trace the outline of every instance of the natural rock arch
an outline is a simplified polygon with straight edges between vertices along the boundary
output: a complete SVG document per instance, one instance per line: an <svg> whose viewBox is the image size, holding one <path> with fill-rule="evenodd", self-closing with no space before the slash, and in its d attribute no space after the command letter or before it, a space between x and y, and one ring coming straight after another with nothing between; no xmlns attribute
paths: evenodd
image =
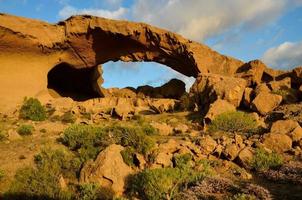
<svg viewBox="0 0 302 200"><path fill-rule="evenodd" d="M47 75L50 70L61 63L66 63L76 69L85 68L91 68L109 61L117 61L119 60L128 62L145 61L157 62L165 65L185 75L190 76L197 77L198 73L203 73L207 72L233 75L239 67L244 63L233 58L219 54L206 46L190 40L188 40L177 34L142 23L113 20L89 16L75 16L57 24L51 24L36 20L13 16L5 14L0 14L0 83L3 87L0 88L0 94L6 94L10 93L10 97L1 98L9 102L13 100L18 100L26 96L34 96L47 88Z"/></svg>

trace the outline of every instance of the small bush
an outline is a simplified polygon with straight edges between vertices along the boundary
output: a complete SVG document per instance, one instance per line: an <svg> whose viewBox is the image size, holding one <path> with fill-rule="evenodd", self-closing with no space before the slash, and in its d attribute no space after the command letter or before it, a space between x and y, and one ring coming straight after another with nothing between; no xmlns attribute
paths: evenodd
<svg viewBox="0 0 302 200"><path fill-rule="evenodd" d="M61 121L64 123L73 123L77 120L76 119L74 115L71 111L69 111L65 113L61 116Z"/></svg>
<svg viewBox="0 0 302 200"><path fill-rule="evenodd" d="M43 149L39 154L35 156L35 168L26 167L18 170L15 176L15 178L6 194L4 199L15 199L14 195L18 194L24 195L20 199L57 199L62 200L75 199L74 195L66 189L62 190L60 186L60 177L62 176L71 180L78 180L76 175L80 170L81 165L76 159L71 152L69 152L64 149ZM26 197L24 197L25 193Z"/></svg>
<svg viewBox="0 0 302 200"><path fill-rule="evenodd" d="M79 195L78 199L83 200L109 200L113 199L114 194L112 190L100 187L100 186L94 183L89 183L87 184L83 184L79 185L77 190L78 190Z"/></svg>
<svg viewBox="0 0 302 200"><path fill-rule="evenodd" d="M48 131L44 128L43 128L41 129L40 130L41 133L46 133Z"/></svg>
<svg viewBox="0 0 302 200"><path fill-rule="evenodd" d="M7 134L5 130L1 130L0 128L0 142L6 140L7 138Z"/></svg>
<svg viewBox="0 0 302 200"><path fill-rule="evenodd" d="M209 131L214 132L218 131L233 132L237 132L248 133L255 132L257 128L257 124L255 119L250 115L246 113L238 111L234 111L236 112L229 112L223 113L219 115L213 120L209 126Z"/></svg>
<svg viewBox="0 0 302 200"><path fill-rule="evenodd" d="M58 174L54 174L52 170L48 171L35 169L26 167L28 168L19 169L16 173L15 179L12 183L8 192L4 194L4 199L13 199L15 194L25 194L26 198L19 197L21 199L58 199L62 199L63 193L60 188L59 183L59 178Z"/></svg>
<svg viewBox="0 0 302 200"><path fill-rule="evenodd" d="M75 124L69 127L65 130L63 135L61 139L62 143L67 146L70 150L75 151L83 162L89 159L95 159L98 153L109 145L114 143L119 144L125 147L132 147L137 152L142 154L146 156L150 151L153 147L155 143L153 139L145 134L141 127L131 127L114 125L106 127L101 127L89 125Z"/></svg>
<svg viewBox="0 0 302 200"><path fill-rule="evenodd" d="M269 169L274 168L280 167L283 163L283 159L279 154L275 153L270 153L262 149L257 149L251 163L251 165L255 170L260 171L264 171Z"/></svg>
<svg viewBox="0 0 302 200"><path fill-rule="evenodd" d="M91 120L92 116L93 115L89 112L86 112L82 113L82 116L84 119Z"/></svg>
<svg viewBox="0 0 302 200"><path fill-rule="evenodd" d="M158 134L158 130L154 128L154 127L149 124L143 124L141 127L141 128L143 132L144 133L149 136L159 135Z"/></svg>
<svg viewBox="0 0 302 200"><path fill-rule="evenodd" d="M46 110L41 104L39 100L34 98L28 98L30 99L25 98L22 106L20 110L20 118L25 119L27 119L35 121L44 121L47 117Z"/></svg>
<svg viewBox="0 0 302 200"><path fill-rule="evenodd" d="M128 186L129 186L130 194L133 195L138 194L138 196L142 199L150 200L154 200L167 199L167 197L171 197L171 195L172 191L180 178L180 170L176 168L163 168L161 169L147 169L137 174L132 177Z"/></svg>
<svg viewBox="0 0 302 200"><path fill-rule="evenodd" d="M100 151L112 143L112 138L110 138L108 133L105 132L103 128L90 125L74 124L69 127L65 130L63 135L61 139L63 144L67 146L70 150L75 151L77 152L82 162L84 162L87 160L91 159L95 159L95 158Z"/></svg>
<svg viewBox="0 0 302 200"><path fill-rule="evenodd" d="M140 125L144 124L145 123L145 119L144 116L140 115L134 115L132 118L132 120L136 120L136 122Z"/></svg>
<svg viewBox="0 0 302 200"><path fill-rule="evenodd" d="M19 134L23 136L32 135L33 130L34 132L34 127L31 125L24 124L20 126L17 131Z"/></svg>
<svg viewBox="0 0 302 200"><path fill-rule="evenodd" d="M181 169L180 167L172 168L146 169L133 176L129 178L128 187L128 194L139 197L140 199L153 200L169 199L173 199L174 196L178 194L182 187L185 187L191 183L197 182L202 179L206 175L202 171L198 171L186 164L186 160L189 161L187 154L186 156L182 156L178 157L182 161L181 163L186 165L180 165Z"/></svg>
<svg viewBox="0 0 302 200"><path fill-rule="evenodd" d="M235 195L232 197L228 199L230 200L256 200L257 198L253 195L246 194L242 193L240 193Z"/></svg>
<svg viewBox="0 0 302 200"><path fill-rule="evenodd" d="M187 153L188 154L177 155L173 157L174 166L178 168L185 169L183 168L190 167L190 162L192 161L193 157L191 154Z"/></svg>
<svg viewBox="0 0 302 200"><path fill-rule="evenodd" d="M106 128L106 132L107 131L113 135L116 139L117 143L125 147L130 146L134 148L137 152L142 154L146 156L154 146L155 144L154 140L150 137L145 134L141 127L134 127L120 126L117 125Z"/></svg>
<svg viewBox="0 0 302 200"><path fill-rule="evenodd" d="M129 166L134 167L135 165L134 161L135 151L132 147L126 147L122 152L121 150L121 154L125 163Z"/></svg>
<svg viewBox="0 0 302 200"><path fill-rule="evenodd" d="M62 148L57 149L53 149L45 148L47 149L42 149L41 152L34 157L35 164L39 170L51 171L57 174L59 173L64 174L65 177L70 178L76 179L80 171L81 165L81 161L70 152Z"/></svg>
<svg viewBox="0 0 302 200"><path fill-rule="evenodd" d="M0 169L0 181L4 179L3 178L5 177L5 172L4 171Z"/></svg>

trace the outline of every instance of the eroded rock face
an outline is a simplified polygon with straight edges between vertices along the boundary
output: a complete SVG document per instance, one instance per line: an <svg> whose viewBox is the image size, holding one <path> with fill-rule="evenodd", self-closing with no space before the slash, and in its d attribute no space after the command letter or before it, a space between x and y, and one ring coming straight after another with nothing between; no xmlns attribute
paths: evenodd
<svg viewBox="0 0 302 200"><path fill-rule="evenodd" d="M247 80L248 87L249 86L257 85L261 83L261 81L263 74L264 70L267 68L265 64L259 60L253 60L255 61L251 61L245 64L237 70L237 72L236 76L237 76L246 80Z"/></svg>
<svg viewBox="0 0 302 200"><path fill-rule="evenodd" d="M240 105L246 85L246 81L244 79L214 74L200 74L191 88L190 93L195 96L196 102L197 104L202 106L202 107L206 106L206 107L218 99L224 100L237 107Z"/></svg>
<svg viewBox="0 0 302 200"><path fill-rule="evenodd" d="M60 63L67 63L75 68L90 68L109 61L115 61L119 60L128 62L133 61L151 61L163 64L185 75L197 77L198 73L205 73L234 74L243 63L236 59L222 55L204 45L191 41L171 32L142 23L112 20L97 17L87 16L75 16L57 24L50 24L41 21L4 14L0 14L0 75L1 94L6 94L13 89L15 97L10 96L11 99L22 98L25 96L34 96L39 92L46 89L47 83L46 75L51 68ZM32 81L32 77L35 77L35 82ZM16 84L16 80L20 81Z"/></svg>
<svg viewBox="0 0 302 200"><path fill-rule="evenodd" d="M270 133L266 135L265 134L265 138L263 143L265 147L275 152L282 153L287 151L291 149L292 147L292 141L290 137L285 134L275 133Z"/></svg>
<svg viewBox="0 0 302 200"><path fill-rule="evenodd" d="M214 118L223 113L236 111L236 107L228 102L224 100L219 99L217 100L209 106L209 109L206 114L204 118L204 124L210 124Z"/></svg>
<svg viewBox="0 0 302 200"><path fill-rule="evenodd" d="M265 115L272 111L278 106L279 106L282 100L282 96L275 94L274 94L267 92L260 92L252 102L252 106L251 104L252 109L262 115Z"/></svg>

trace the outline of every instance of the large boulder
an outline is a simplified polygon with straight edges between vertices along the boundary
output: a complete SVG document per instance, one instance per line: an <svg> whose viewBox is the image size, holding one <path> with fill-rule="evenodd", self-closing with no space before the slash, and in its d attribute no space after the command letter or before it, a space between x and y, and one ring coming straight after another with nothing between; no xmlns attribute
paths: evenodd
<svg viewBox="0 0 302 200"><path fill-rule="evenodd" d="M302 140L302 129L298 122L293 120L279 120L275 122L274 122L271 128L271 132L273 133L286 134L291 137L291 138L294 142L298 142L301 138Z"/></svg>
<svg viewBox="0 0 302 200"><path fill-rule="evenodd" d="M171 135L173 132L173 127L172 127L166 123L162 122L163 123L157 122L151 122L150 125L154 128L158 130L159 134L164 136Z"/></svg>
<svg viewBox="0 0 302 200"><path fill-rule="evenodd" d="M204 118L204 124L208 124L217 116L223 113L228 112L236 111L236 110L235 106L227 101L219 99L216 100L216 101L209 106L209 109L206 114Z"/></svg>
<svg viewBox="0 0 302 200"><path fill-rule="evenodd" d="M263 142L264 146L269 149L275 152L282 153L287 151L291 149L292 147L292 141L290 137L285 134L275 133L268 133L270 134L266 134Z"/></svg>
<svg viewBox="0 0 302 200"><path fill-rule="evenodd" d="M81 171L80 176L80 183L96 183L105 188L112 190L115 194L120 195L124 192L125 181L128 176L133 173L133 170L126 164L124 162L120 152L125 148L119 145L113 144L108 147L100 153L97 157L95 161L88 161L84 166Z"/></svg>
<svg viewBox="0 0 302 200"><path fill-rule="evenodd" d="M267 68L265 64L259 60L255 60L244 64L244 65L237 70L237 72L236 76L242 78L246 80L248 86L252 86L257 85L261 83L262 76L265 69Z"/></svg>
<svg viewBox="0 0 302 200"><path fill-rule="evenodd" d="M260 92L255 98L252 102L251 105L252 109L262 115L265 115L272 111L277 107L279 106L282 101L282 96L275 94L274 94L267 92Z"/></svg>
<svg viewBox="0 0 302 200"><path fill-rule="evenodd" d="M240 151L237 158L237 162L242 166L246 168L250 168L251 164L254 154L254 150L250 147L246 147Z"/></svg>
<svg viewBox="0 0 302 200"><path fill-rule="evenodd" d="M284 79L276 81L272 81L268 83L268 85L272 91L286 90L291 88L291 78L289 77L285 77Z"/></svg>
<svg viewBox="0 0 302 200"><path fill-rule="evenodd" d="M203 154L207 155L213 152L215 149L217 145L217 143L211 136L207 135L206 136L201 138L198 142L199 145Z"/></svg>
<svg viewBox="0 0 302 200"><path fill-rule="evenodd" d="M271 91L267 85L266 83L262 83L258 85L257 86L254 90L254 95L256 96L261 93L266 92L266 93L270 93Z"/></svg>
<svg viewBox="0 0 302 200"><path fill-rule="evenodd" d="M224 100L237 107L239 106L242 99L243 94L246 87L246 82L244 79L213 74L200 74L197 78L190 91L191 95L195 96L195 100L198 102L196 103L202 107L209 105L218 99Z"/></svg>
<svg viewBox="0 0 302 200"><path fill-rule="evenodd" d="M240 151L241 150L239 146L233 143L228 145L227 145L224 150L223 153L225 157L229 160L233 161L238 155Z"/></svg>
<svg viewBox="0 0 302 200"><path fill-rule="evenodd" d="M128 98L118 98L117 105L113 108L112 113L114 115L115 115L121 119L124 120L131 117L134 113L134 106L132 100Z"/></svg>
<svg viewBox="0 0 302 200"><path fill-rule="evenodd" d="M157 150L158 154L156 155L155 160L152 166L152 168L171 167L173 166L173 159L174 155L178 154L190 154L195 158L200 158L202 155L200 150L199 147L194 144L190 141L179 140L173 139L169 139L168 141L159 145Z"/></svg>
<svg viewBox="0 0 302 200"><path fill-rule="evenodd" d="M177 103L178 102L173 99L155 99L150 102L149 103L150 108L155 112L159 114L161 113L174 111L176 107Z"/></svg>

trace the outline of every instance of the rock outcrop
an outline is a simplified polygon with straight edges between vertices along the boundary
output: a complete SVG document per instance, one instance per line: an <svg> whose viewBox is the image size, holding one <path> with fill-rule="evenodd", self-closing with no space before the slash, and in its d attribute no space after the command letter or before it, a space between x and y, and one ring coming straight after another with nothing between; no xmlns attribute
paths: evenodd
<svg viewBox="0 0 302 200"><path fill-rule="evenodd" d="M218 99L224 100L236 107L240 105L246 85L246 81L244 79L240 78L226 76L215 74L199 74L195 82L191 88L190 92L191 96L194 96L195 102L199 105L206 111L209 105Z"/></svg>

